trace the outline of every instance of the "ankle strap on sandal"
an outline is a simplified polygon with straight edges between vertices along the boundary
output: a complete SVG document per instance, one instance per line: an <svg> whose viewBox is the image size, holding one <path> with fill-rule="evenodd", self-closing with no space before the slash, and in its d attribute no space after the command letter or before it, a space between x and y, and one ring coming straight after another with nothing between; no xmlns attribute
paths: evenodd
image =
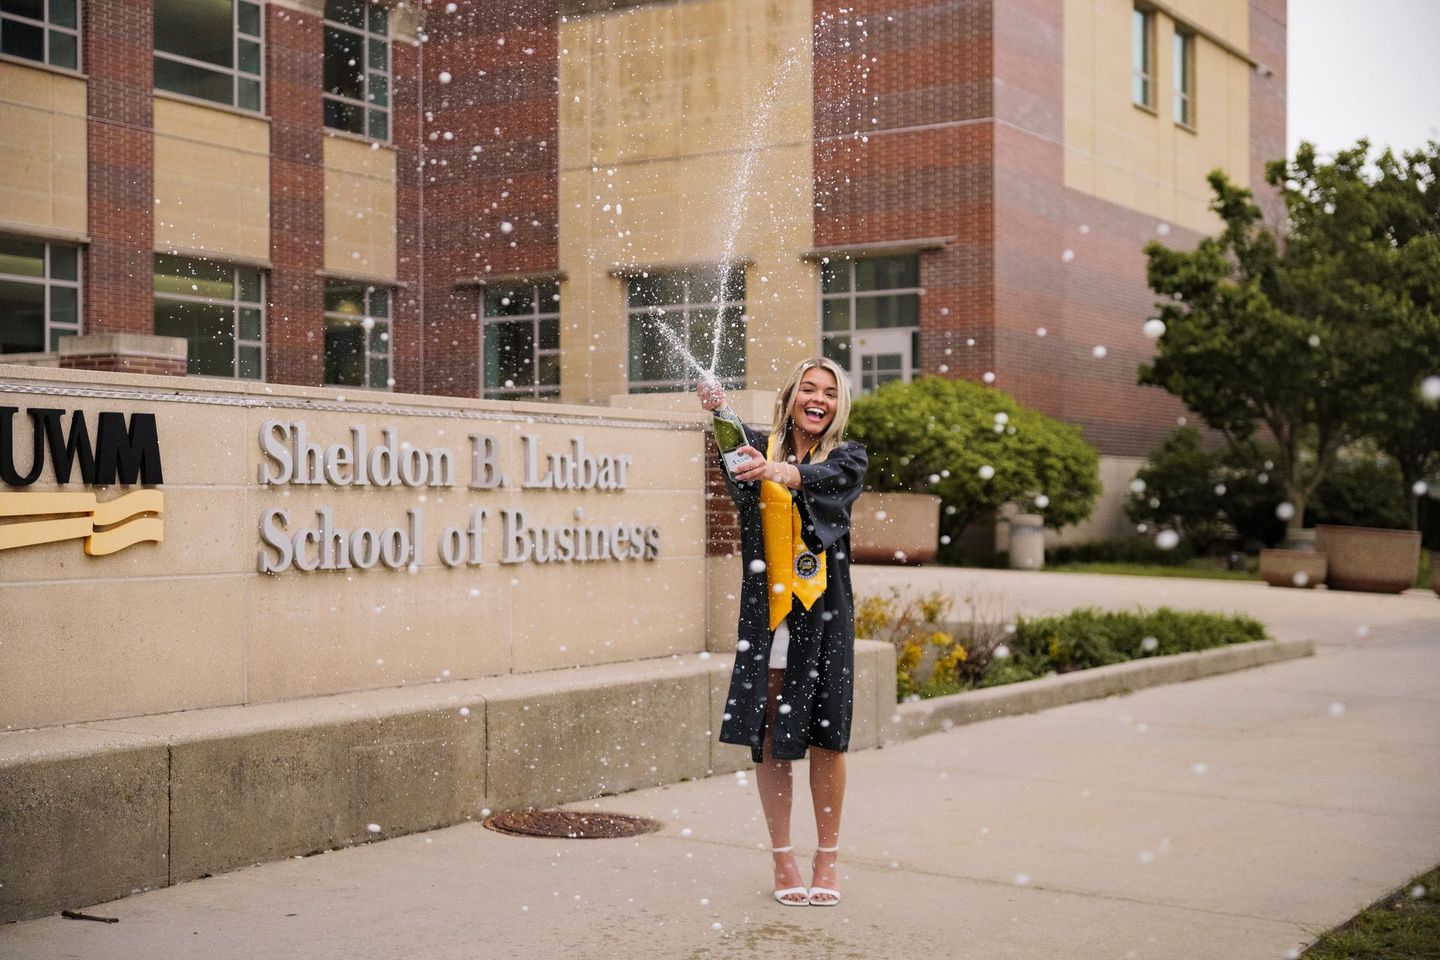
<svg viewBox="0 0 1440 960"><path fill-rule="evenodd" d="M838 845L833 847L817 847L815 852L838 852L839 848Z"/></svg>
<svg viewBox="0 0 1440 960"><path fill-rule="evenodd" d="M780 853L789 852L793 850L793 845L783 847L775 848L770 849L772 853Z"/></svg>

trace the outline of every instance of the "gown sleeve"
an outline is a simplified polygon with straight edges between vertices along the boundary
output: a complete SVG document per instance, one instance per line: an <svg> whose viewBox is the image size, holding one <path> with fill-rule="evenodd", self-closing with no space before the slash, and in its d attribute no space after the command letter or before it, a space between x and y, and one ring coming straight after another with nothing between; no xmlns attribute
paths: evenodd
<svg viewBox="0 0 1440 960"><path fill-rule="evenodd" d="M861 492L868 461L864 446L851 440L835 449L822 463L798 465L801 481L799 498L805 517L803 537L812 550L819 552L827 550L849 532L851 507Z"/></svg>

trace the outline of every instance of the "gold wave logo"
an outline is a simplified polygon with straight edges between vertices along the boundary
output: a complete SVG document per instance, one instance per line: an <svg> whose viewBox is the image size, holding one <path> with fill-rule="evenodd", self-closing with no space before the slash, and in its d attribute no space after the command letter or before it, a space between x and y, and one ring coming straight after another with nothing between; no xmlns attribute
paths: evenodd
<svg viewBox="0 0 1440 960"><path fill-rule="evenodd" d="M133 492L101 504L93 493L0 493L0 550L83 538L85 553L91 557L112 554L140 542L163 542L163 493L157 489ZM10 522L14 518L53 517Z"/></svg>

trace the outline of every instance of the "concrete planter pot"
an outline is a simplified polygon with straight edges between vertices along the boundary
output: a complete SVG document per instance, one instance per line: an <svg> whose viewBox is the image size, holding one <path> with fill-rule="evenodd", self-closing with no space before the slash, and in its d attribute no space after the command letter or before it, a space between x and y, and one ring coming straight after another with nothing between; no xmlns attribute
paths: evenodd
<svg viewBox="0 0 1440 960"><path fill-rule="evenodd" d="M1400 593L1414 585L1419 561L1421 534L1415 531L1329 525L1317 525L1317 549L1327 557L1327 585L1333 589L1385 593Z"/></svg>
<svg viewBox="0 0 1440 960"><path fill-rule="evenodd" d="M933 560L938 549L940 497L928 494L866 492L859 497L852 509L851 548L854 562L884 564L920 564Z"/></svg>
<svg viewBox="0 0 1440 960"><path fill-rule="evenodd" d="M1270 586L1311 588L1325 581L1327 573L1327 555L1312 550L1262 549L1259 558L1259 572L1262 579Z"/></svg>

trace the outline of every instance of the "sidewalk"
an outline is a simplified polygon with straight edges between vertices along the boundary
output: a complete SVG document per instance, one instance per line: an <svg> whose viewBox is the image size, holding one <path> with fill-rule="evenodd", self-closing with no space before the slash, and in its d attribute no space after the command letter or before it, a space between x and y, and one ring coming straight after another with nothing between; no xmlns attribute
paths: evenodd
<svg viewBox="0 0 1440 960"><path fill-rule="evenodd" d="M471 824L304 859L269 864L120 900L91 911L122 919L113 925L48 918L0 927L0 956L8 960L51 958L510 958L1000 958L1180 960L1278 958L1440 860L1440 599L1418 593L1389 597L1270 590L1250 584L982 572L983 582L1029 613L1081 604L1205 606L1259 614L1281 637L1312 637L1322 645L1314 658L986 723L851 755L841 857L843 901L836 909L786 909L768 899L769 863L753 778L718 777L571 805L655 816L667 824L661 833L629 840L577 841L513 838ZM803 763L796 764L796 843L804 861L815 844Z"/></svg>

